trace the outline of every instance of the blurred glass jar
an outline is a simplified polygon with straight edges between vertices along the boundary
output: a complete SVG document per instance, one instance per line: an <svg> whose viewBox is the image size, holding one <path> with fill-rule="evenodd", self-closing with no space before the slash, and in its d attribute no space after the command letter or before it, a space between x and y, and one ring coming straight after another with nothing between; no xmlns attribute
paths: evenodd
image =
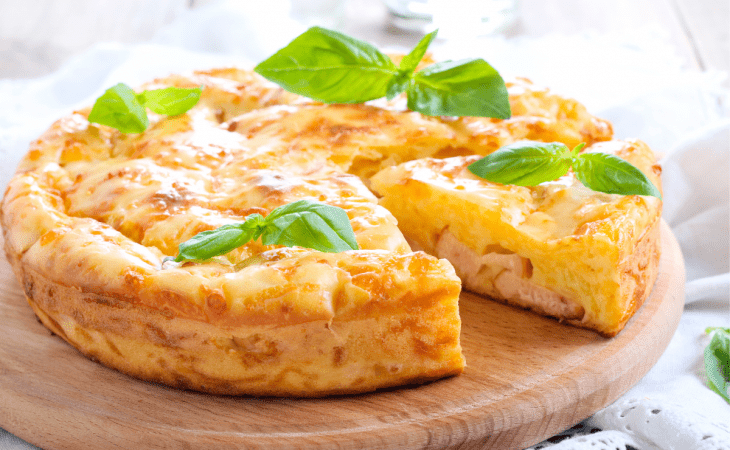
<svg viewBox="0 0 730 450"><path fill-rule="evenodd" d="M517 21L517 0L382 0L388 9L392 24L397 27L405 30L421 32L429 32L439 28L439 37L446 38L472 37L498 33L507 30Z"/></svg>

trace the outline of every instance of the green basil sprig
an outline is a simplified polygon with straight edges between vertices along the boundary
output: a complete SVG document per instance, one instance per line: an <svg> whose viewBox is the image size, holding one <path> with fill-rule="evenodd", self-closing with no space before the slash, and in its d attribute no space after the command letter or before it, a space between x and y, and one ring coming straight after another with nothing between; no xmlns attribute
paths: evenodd
<svg viewBox="0 0 730 450"><path fill-rule="evenodd" d="M145 107L149 108L156 113L170 116L183 114L198 103L203 87L189 89L173 87L153 90L146 90L137 94L127 85L122 82L108 89L97 99L88 117L89 122L110 126L124 133L141 133L148 127L149 123Z"/></svg>
<svg viewBox="0 0 730 450"><path fill-rule="evenodd" d="M173 261L204 261L213 257L225 254L247 243L260 237L263 245L299 246L332 253L359 249L353 230L346 212L341 208L309 200L299 200L274 209L265 217L259 214L250 214L243 223L225 225L214 230L205 231L180 244L178 248L179 252Z"/></svg>
<svg viewBox="0 0 730 450"><path fill-rule="evenodd" d="M389 57L370 44L331 30L313 26L269 58L256 66L255 71L288 91L326 103L360 103L384 97L391 99L406 91L409 109L431 116L473 116L506 119L512 116L506 86L498 72L482 59L471 59L436 63L418 72L414 72L436 35L437 30L425 36L408 55L403 58L397 68Z"/></svg>
<svg viewBox="0 0 730 450"><path fill-rule="evenodd" d="M566 145L558 142L548 143L529 141L522 141L505 146L468 166L468 170L480 177L493 182L523 186L534 186L543 182L554 180L566 174L572 168L577 178L587 187L592 190L611 194L652 196L662 199L659 191L643 172L628 162L614 155L599 152L579 153L585 144L580 144L571 151Z"/></svg>
<svg viewBox="0 0 730 450"><path fill-rule="evenodd" d="M714 391L723 397L730 404L730 328L709 327L704 331L712 335L711 340L704 352L704 360L708 386Z"/></svg>

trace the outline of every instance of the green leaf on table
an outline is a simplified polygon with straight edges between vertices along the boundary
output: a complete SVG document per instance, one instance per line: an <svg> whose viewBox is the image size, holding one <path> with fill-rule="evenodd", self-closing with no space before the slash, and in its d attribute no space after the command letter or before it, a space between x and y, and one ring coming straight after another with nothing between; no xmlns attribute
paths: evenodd
<svg viewBox="0 0 730 450"><path fill-rule="evenodd" d="M347 214L342 208L308 200L300 200L274 209L265 218L259 214L251 214L244 222L225 225L214 230L202 232L177 246L180 253L173 259L178 262L187 261L204 261L227 253L260 237L263 245L301 246L324 252L339 252L359 249Z"/></svg>
<svg viewBox="0 0 730 450"><path fill-rule="evenodd" d="M97 99L88 117L89 122L97 123L115 128L124 133L140 133L144 131L149 124L148 118L144 107L139 101L135 92L128 85L120 83L106 90L104 94Z"/></svg>
<svg viewBox="0 0 730 450"><path fill-rule="evenodd" d="M278 84L288 91L327 103L360 103L386 96L389 81L399 72L389 57L370 44L353 38L341 33L319 27L312 27L272 56L255 67L255 72Z"/></svg>
<svg viewBox="0 0 730 450"><path fill-rule="evenodd" d="M180 115L186 112L197 104L200 98L202 91L202 87L192 88L192 89L173 87L160 89L143 91L139 96L143 99L142 103L157 114L172 116Z"/></svg>
<svg viewBox="0 0 730 450"><path fill-rule="evenodd" d="M730 328L717 328L707 328L705 332L711 334L711 340L704 352L705 370L709 387L724 398L730 404Z"/></svg>

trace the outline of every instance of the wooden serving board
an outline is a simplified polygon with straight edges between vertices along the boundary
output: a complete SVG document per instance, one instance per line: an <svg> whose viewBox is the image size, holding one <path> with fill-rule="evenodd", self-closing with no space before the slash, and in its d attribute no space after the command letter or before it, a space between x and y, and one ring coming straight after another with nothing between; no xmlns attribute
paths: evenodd
<svg viewBox="0 0 730 450"><path fill-rule="evenodd" d="M520 449L534 444L581 421L622 395L651 368L668 344L678 324L683 307L684 291L684 266L680 249L668 226L662 222L662 258L652 295L618 336L610 339L466 293L461 296L462 342L468 366L464 374L423 385L381 391L370 394L307 400L223 397L176 390L134 379L90 361L37 322L6 262L0 263L0 312L3 322L0 343L0 426L34 444L47 449L91 449L110 448L150 449L317 448L346 449L369 448L439 448Z"/></svg>

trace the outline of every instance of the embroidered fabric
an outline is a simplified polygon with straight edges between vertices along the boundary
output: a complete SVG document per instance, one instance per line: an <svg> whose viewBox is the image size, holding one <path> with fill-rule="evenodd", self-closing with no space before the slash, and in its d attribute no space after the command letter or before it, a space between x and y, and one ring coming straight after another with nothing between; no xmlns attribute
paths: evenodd
<svg viewBox="0 0 730 450"><path fill-rule="evenodd" d="M585 421L572 428L526 450L581 450L585 449L598 450L654 450L654 448L644 446L631 436L623 432L616 430L603 430L589 426Z"/></svg>
<svg viewBox="0 0 730 450"><path fill-rule="evenodd" d="M730 450L730 424L713 419L670 401L631 398L617 402L585 421L541 443L526 450L580 450L584 449L601 450L679 450L685 449L702 450Z"/></svg>

